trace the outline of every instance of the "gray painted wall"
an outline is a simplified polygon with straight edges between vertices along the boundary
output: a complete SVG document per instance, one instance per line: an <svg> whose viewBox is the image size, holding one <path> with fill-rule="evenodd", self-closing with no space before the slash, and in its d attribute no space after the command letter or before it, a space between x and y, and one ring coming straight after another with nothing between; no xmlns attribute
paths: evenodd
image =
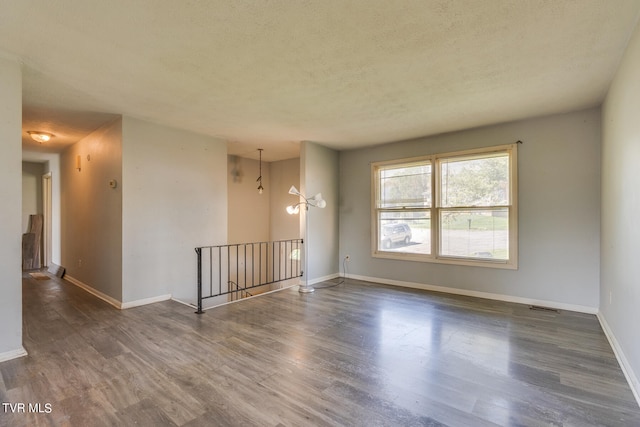
<svg viewBox="0 0 640 427"><path fill-rule="evenodd" d="M25 354L22 344L22 299L21 266L22 205L21 200L21 164L22 88L21 70L18 63L0 57L0 144L2 148L0 159L0 198L1 202L0 210L0 295L0 360Z"/></svg>
<svg viewBox="0 0 640 427"><path fill-rule="evenodd" d="M309 235L304 237L309 252L308 277L311 284L318 279L338 275L338 246L339 240L338 231L339 159L338 152L311 142L302 142L301 147L301 192L309 197L313 197L316 193L321 192L326 202L326 209L310 208L309 213ZM303 229L304 213L301 209L300 221Z"/></svg>
<svg viewBox="0 0 640 427"><path fill-rule="evenodd" d="M527 120L340 153L340 259L350 254L349 274L507 296L560 303L595 312L599 303L599 256L600 112L598 108L585 111ZM371 211L371 162L513 143L520 139L525 143L518 146L519 188L519 269L515 271L479 267L457 266L419 262L374 259L371 255L370 229Z"/></svg>
<svg viewBox="0 0 640 427"><path fill-rule="evenodd" d="M262 179L264 190L263 194L259 194L257 190L258 184L256 180L259 175L259 161L235 156L229 156L228 169L228 244L266 241L270 241L270 195L273 191L270 176L270 163L262 162Z"/></svg>
<svg viewBox="0 0 640 427"><path fill-rule="evenodd" d="M640 335L638 327L640 323L640 264L638 260L640 253L640 169L638 160L640 156L640 48L640 25L631 40L603 106L602 179L602 233L600 311L605 324L613 334L614 346L618 346L623 358L622 362L640 400Z"/></svg>
<svg viewBox="0 0 640 427"><path fill-rule="evenodd" d="M61 186L61 236L62 264L69 276L118 301L122 301L122 198L121 187L109 188L109 180L115 179L120 183L122 176L122 121L119 119L100 128L63 151L60 158ZM76 167L76 156L80 156L80 171Z"/></svg>
<svg viewBox="0 0 640 427"><path fill-rule="evenodd" d="M123 268L122 272L123 304L171 294L177 299L194 303L196 298L196 260L194 247L224 243L227 239L227 163L226 144L218 139L146 122L124 116L122 129L123 139L123 171L120 186L123 195L122 230L122 246Z"/></svg>
<svg viewBox="0 0 640 427"><path fill-rule="evenodd" d="M300 237L299 217L295 215L289 215L286 211L286 207L294 203L297 200L292 196L288 194L289 188L293 185L300 189L300 158L284 160L270 163L270 182L272 189L270 193L271 214L270 235L272 240L281 240L296 239Z"/></svg>
<svg viewBox="0 0 640 427"><path fill-rule="evenodd" d="M259 162L255 160L233 156L229 156L228 171L228 209L229 225L228 244L293 239L300 237L299 217L286 213L286 207L292 204L296 199L287 193L291 185L300 186L300 158L271 162L263 162L262 167L263 185L265 189L261 196L257 191L257 184L256 179L259 175Z"/></svg>

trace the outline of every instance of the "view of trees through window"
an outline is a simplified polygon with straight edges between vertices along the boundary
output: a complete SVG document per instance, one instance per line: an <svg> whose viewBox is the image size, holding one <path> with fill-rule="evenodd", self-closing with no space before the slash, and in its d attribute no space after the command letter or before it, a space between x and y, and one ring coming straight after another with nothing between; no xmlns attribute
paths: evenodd
<svg viewBox="0 0 640 427"><path fill-rule="evenodd" d="M505 207L509 205L510 190L509 181L509 156L505 152L498 155L475 158L447 159L440 161L440 204L442 208L439 213L440 245L440 255L504 260L508 259L509 230L508 211ZM477 206L483 208L469 209Z"/></svg>
<svg viewBox="0 0 640 427"><path fill-rule="evenodd" d="M511 150L505 149L470 154L433 156L416 160L389 164L374 165L376 192L375 211L377 226L377 248L379 252L418 254L429 256L471 259L481 261L509 261L511 192ZM433 191L436 182L437 190Z"/></svg>
<svg viewBox="0 0 640 427"><path fill-rule="evenodd" d="M431 203L431 163L402 167L391 167L380 170L381 203L380 207L385 208L410 207L430 207Z"/></svg>
<svg viewBox="0 0 640 427"><path fill-rule="evenodd" d="M509 204L509 158L506 153L498 156L481 158L442 160L440 162L441 193L440 206L445 207L451 207L460 206L464 207L505 205Z"/></svg>

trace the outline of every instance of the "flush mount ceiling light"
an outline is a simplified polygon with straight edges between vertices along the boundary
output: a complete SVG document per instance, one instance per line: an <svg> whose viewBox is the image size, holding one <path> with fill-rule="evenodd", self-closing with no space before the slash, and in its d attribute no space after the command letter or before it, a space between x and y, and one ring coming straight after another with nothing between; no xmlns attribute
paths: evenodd
<svg viewBox="0 0 640 427"><path fill-rule="evenodd" d="M54 135L50 133L37 131L27 131L27 132L32 139L37 142L42 143L40 144L50 141L54 136Z"/></svg>

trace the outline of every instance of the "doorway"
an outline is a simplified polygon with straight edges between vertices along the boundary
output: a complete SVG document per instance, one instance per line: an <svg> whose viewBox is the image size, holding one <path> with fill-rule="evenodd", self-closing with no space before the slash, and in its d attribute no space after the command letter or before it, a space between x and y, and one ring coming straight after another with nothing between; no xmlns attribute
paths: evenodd
<svg viewBox="0 0 640 427"><path fill-rule="evenodd" d="M43 218L43 268L47 268L51 265L52 251L52 175L50 171L42 176Z"/></svg>

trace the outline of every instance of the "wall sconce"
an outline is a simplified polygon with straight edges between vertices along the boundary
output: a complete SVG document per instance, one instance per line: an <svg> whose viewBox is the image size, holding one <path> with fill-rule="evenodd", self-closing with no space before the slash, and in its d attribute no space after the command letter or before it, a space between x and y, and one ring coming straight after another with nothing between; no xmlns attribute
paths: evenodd
<svg viewBox="0 0 640 427"><path fill-rule="evenodd" d="M264 188L262 184L261 162L261 157L263 149L259 148L261 149L258 149L259 153L259 176L256 181L256 182L260 183L259 184L257 188L259 194L263 194Z"/></svg>
<svg viewBox="0 0 640 427"><path fill-rule="evenodd" d="M232 167L230 174L231 174L234 183L238 183L241 182L242 174L240 163L238 156L233 155L229 157Z"/></svg>
<svg viewBox="0 0 640 427"><path fill-rule="evenodd" d="M45 132L35 131L27 131L27 132L31 138L33 140L42 144L42 143L50 141L54 136L53 134Z"/></svg>

